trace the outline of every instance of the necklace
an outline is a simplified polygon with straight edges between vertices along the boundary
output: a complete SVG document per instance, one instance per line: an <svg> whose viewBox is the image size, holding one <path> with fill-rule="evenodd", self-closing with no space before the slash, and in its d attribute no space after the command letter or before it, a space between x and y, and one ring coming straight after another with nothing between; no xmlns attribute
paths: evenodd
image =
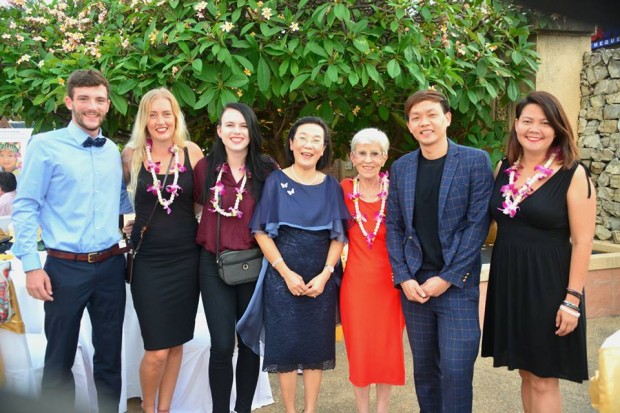
<svg viewBox="0 0 620 413"><path fill-rule="evenodd" d="M509 183L501 187L500 191L504 197L504 201L501 208L497 208L512 219L515 216L519 208L519 204L531 194L532 190L532 185L537 181L545 179L554 172L550 167L556 156L556 152L553 152L543 166L538 165L534 168L536 172L533 176L529 177L521 187L517 190L514 183L519 177L518 170L523 167L520 164L520 158L510 167L503 171L509 175Z"/></svg>
<svg viewBox="0 0 620 413"><path fill-rule="evenodd" d="M223 163L219 168L219 172L216 181L215 186L210 189L213 191L213 198L211 201L213 208L210 212L218 213L223 216L230 217L236 217L241 219L243 215L242 211L239 210L239 206L243 198L243 194L245 191L248 175L245 171L244 167L240 168L244 173L240 187L235 189L236 193L236 197L234 206L228 208L228 212L220 207L221 196L225 193L224 186L222 182L222 174L229 172L229 167L227 163Z"/></svg>
<svg viewBox="0 0 620 413"><path fill-rule="evenodd" d="M294 179L299 183L300 183L304 185L312 185L315 183L317 179L320 174L316 171L315 170L315 175L311 182L310 183L306 183L298 177L295 171L294 165L291 165L290 169Z"/></svg>
<svg viewBox="0 0 620 413"><path fill-rule="evenodd" d="M171 153L174 158L175 165L172 184L166 185L165 189L170 195L170 199L164 199L162 195L162 184L157 177L160 170L159 168L160 162L153 162L151 151L152 149L152 140L148 139L145 145L145 149L147 160L146 170L152 174L153 184L148 187L147 191L152 193L158 197L158 202L169 215L172 212L170 207L178 194L178 191L183 189L178 184L179 172L185 172L186 168L179 162L179 149L176 144L169 147L168 151Z"/></svg>
<svg viewBox="0 0 620 413"><path fill-rule="evenodd" d="M381 201L381 205L380 209L375 216L376 223L372 233L368 233L364 225L367 220L360 211L359 204L359 198L361 198L360 185L360 181L359 176L355 177L353 181L353 193L348 195L348 196L353 202L355 209L355 215L353 218L358 224L370 250L371 249L381 224L385 218L385 209L389 186L388 171L379 173L380 179L380 192L376 195Z"/></svg>

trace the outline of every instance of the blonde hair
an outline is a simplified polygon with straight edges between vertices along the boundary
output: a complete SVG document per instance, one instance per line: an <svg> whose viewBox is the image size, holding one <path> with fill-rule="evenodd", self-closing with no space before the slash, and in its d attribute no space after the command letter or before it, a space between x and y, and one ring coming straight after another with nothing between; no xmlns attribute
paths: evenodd
<svg viewBox="0 0 620 413"><path fill-rule="evenodd" d="M173 144L175 144L180 148L185 148L186 143L189 139L189 135L184 117L178 102L172 93L165 88L159 88L147 92L141 99L130 139L125 147L133 149L130 174L130 182L128 188L132 200L134 196L137 184L137 178L144 161L145 153L144 149L148 136L147 124L149 119L149 113L152 103L157 99L162 98L170 101L175 120L175 131L173 137Z"/></svg>

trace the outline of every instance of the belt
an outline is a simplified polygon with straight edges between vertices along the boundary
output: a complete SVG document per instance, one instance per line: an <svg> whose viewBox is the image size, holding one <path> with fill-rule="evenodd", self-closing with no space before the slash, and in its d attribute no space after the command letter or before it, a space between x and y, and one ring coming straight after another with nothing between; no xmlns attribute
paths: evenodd
<svg viewBox="0 0 620 413"><path fill-rule="evenodd" d="M129 251L129 247L120 248L118 244L110 248L98 252L86 253L76 253L68 252L52 249L47 249L47 254L52 257L68 260L92 263L96 263L101 262L113 256L119 255Z"/></svg>

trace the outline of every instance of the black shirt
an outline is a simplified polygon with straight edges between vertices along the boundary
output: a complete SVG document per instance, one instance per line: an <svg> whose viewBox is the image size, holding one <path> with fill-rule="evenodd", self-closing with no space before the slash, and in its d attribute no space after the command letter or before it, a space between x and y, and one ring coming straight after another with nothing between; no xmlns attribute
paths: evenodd
<svg viewBox="0 0 620 413"><path fill-rule="evenodd" d="M438 204L439 192L446 156L433 160L429 160L423 157L420 152L418 166L415 193L415 202L413 220L413 226L416 231L421 244L423 255L422 270L439 271L443 268L444 262L441 245L438 234Z"/></svg>

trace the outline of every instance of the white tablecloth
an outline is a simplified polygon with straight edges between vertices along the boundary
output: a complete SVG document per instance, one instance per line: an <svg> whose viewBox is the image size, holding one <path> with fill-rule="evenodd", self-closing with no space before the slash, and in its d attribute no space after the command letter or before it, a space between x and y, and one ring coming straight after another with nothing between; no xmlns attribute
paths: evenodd
<svg viewBox="0 0 620 413"><path fill-rule="evenodd" d="M21 357L15 357L5 366L8 388L25 395L35 396L39 395L45 344L43 329L44 313L43 302L28 296L25 284L25 278L20 261L15 259L11 273L26 329L27 335L20 335L0 330L0 346L3 354L21 354ZM210 337L201 302L200 302L193 340L185 344L182 365L171 407L175 413L189 413L212 412L212 403L209 388L208 365L209 359ZM127 287L127 298L124 324L123 359L123 385L119 412L126 412L126 398L141 397L139 367L144 351L138 321L134 308L129 287ZM96 392L92 376L92 358L94 351L91 341L92 326L86 310L82 319L78 349L73 370L76 387L76 407L92 413L97 411ZM253 403L253 409L274 403L267 373L261 371ZM235 388L233 384L232 399L235 399ZM42 261L46 253L41 253ZM235 405L231 401L231 411Z"/></svg>

